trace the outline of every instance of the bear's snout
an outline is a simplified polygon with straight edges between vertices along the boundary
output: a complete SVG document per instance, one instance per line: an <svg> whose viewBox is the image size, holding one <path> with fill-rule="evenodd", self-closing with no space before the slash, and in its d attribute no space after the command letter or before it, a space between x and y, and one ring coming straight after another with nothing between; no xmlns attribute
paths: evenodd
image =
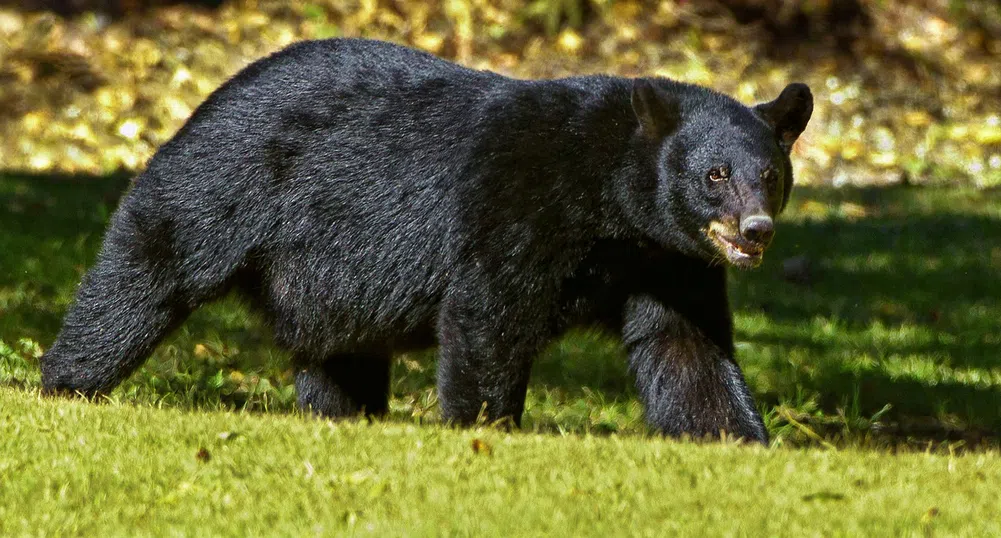
<svg viewBox="0 0 1001 538"><path fill-rule="evenodd" d="M742 218L739 225L739 230L740 234L746 241L758 244L764 247L770 243L774 235L774 223L772 218L767 215L756 214L748 216Z"/></svg>

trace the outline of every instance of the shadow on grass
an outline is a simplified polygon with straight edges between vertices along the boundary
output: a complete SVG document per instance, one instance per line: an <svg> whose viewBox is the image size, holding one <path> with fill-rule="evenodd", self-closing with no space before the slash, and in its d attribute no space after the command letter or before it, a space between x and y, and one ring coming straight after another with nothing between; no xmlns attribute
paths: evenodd
<svg viewBox="0 0 1001 538"><path fill-rule="evenodd" d="M82 175L66 176L5 175L0 173L0 292L0 338L9 341L24 337L50 343L59 328L64 309L87 265L92 262L99 246L107 221L128 185L129 177L123 174L100 177Z"/></svg>
<svg viewBox="0 0 1001 538"><path fill-rule="evenodd" d="M799 190L768 259L760 271L733 274L732 296L736 313L741 361L762 406L795 408L823 434L826 418L842 416L873 417L889 404L892 408L869 431L893 437L996 442L1001 436L1001 306L1001 197L997 192L894 189ZM0 175L0 339L10 344L24 338L50 346L81 275L98 250L106 222L128 184L128 177ZM179 405L246 405L250 396L224 388L240 386L252 378L270 378L272 386L284 384L285 397L272 402L270 409L292 409L285 355L272 347L265 328L245 315L235 301L228 301L198 313L158 351L159 367L149 374L148 387L160 401L173 392ZM634 399L635 392L620 349L607 338L576 334L553 345L536 365L532 390L559 392L569 399L597 396L600 401L619 402ZM397 397L414 399L434 387L433 360L424 354L398 362L394 386ZM807 261L801 275L792 275L782 262L798 255ZM790 276L806 283L789 283Z"/></svg>
<svg viewBox="0 0 1001 538"><path fill-rule="evenodd" d="M782 224L772 258L757 275L736 275L732 294L737 312L767 320L766 324L738 324L738 337L749 341L753 350L747 358L768 357L759 368L785 372L787 380L774 380L759 398L767 404L787 403L797 393L810 395L819 409L827 414L842 412L867 418L891 406L873 428L886 434L933 439L957 439L972 443L1001 439L1001 342L997 322L1001 315L1001 193L939 189L873 188L865 189L798 189L790 217L794 222ZM809 271L783 268L782 261L799 256L798 267L809 266ZM791 275L806 283L794 284L787 281Z"/></svg>

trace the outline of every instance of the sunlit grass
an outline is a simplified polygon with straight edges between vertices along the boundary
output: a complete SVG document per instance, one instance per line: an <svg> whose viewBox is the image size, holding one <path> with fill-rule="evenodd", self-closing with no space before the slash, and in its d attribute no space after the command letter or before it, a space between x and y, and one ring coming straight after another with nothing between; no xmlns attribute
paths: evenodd
<svg viewBox="0 0 1001 538"><path fill-rule="evenodd" d="M877 451L777 450L727 444L698 445L637 436L542 435L482 429L456 430L401 421L335 423L308 419L299 414L256 414L133 406L121 392L114 401L101 404L39 398L36 391L0 387L0 535L117 536L156 535L265 536L281 535L490 536L916 535L993 536L1001 533L996 494L1001 468L998 453L950 454L892 454Z"/></svg>

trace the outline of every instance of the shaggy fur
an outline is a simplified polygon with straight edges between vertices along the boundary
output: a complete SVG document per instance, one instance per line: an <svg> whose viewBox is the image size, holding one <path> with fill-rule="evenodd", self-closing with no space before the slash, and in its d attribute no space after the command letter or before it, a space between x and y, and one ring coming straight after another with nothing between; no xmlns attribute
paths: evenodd
<svg viewBox="0 0 1001 538"><path fill-rule="evenodd" d="M598 325L622 334L651 425L668 434L718 435L722 431L764 442L768 437L735 360L724 264L755 265L771 237L771 218L781 212L793 184L788 151L809 118L813 101L805 85L791 84L777 100L752 109L708 89L665 80L591 76L552 80L515 80L458 66L422 52L376 41L340 39L299 43L248 67L212 94L174 138L157 152L115 212L98 260L85 277L56 342L42 359L43 386L50 391L108 392L129 375L192 310L236 287L271 320L277 342L293 354L300 405L330 417L387 410L391 354L440 344L438 382L444 418L469 424L484 410L490 419L521 419L532 360L543 346L573 325Z"/></svg>

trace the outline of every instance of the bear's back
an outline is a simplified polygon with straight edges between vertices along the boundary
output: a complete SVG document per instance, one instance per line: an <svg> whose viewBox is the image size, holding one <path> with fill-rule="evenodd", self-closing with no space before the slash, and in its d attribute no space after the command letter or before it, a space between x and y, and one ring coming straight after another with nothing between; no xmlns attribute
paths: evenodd
<svg viewBox="0 0 1001 538"><path fill-rule="evenodd" d="M174 139L162 147L138 181L131 204L145 228L173 230L172 249L183 257L182 271L193 267L189 280L197 285L203 267L226 275L250 266L247 288L260 295L273 315L279 334L298 335L299 346L335 350L339 338L328 329L340 327L339 336L365 343L426 332L452 279L474 260L493 267L531 265L541 274L502 272L506 278L555 282L572 273L599 224L602 184L631 130L627 85L620 79L593 77L547 81L521 81L470 69L400 46L364 40L329 40L300 43L249 66L209 97Z"/></svg>

